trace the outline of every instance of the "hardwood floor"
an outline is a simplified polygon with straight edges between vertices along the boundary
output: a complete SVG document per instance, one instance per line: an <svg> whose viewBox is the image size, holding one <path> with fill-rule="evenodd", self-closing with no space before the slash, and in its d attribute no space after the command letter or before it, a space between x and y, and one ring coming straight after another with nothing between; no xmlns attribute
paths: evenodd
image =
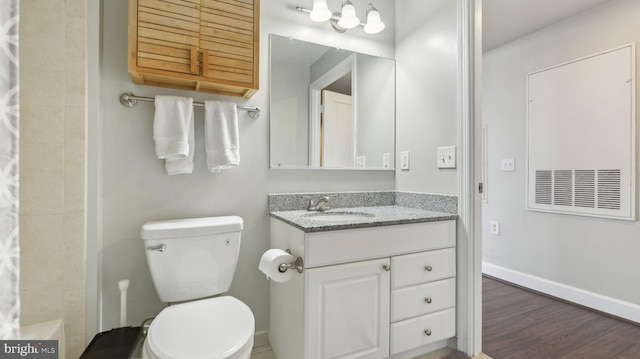
<svg viewBox="0 0 640 359"><path fill-rule="evenodd" d="M640 359L640 326L636 325L516 287L485 276L483 280L483 352L495 359L543 359L567 359L571 358L590 359Z"/></svg>

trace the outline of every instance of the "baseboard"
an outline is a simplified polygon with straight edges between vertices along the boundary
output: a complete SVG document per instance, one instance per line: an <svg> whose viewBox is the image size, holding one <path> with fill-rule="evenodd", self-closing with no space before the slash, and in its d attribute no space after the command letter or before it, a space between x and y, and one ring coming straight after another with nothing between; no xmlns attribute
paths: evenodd
<svg viewBox="0 0 640 359"><path fill-rule="evenodd" d="M538 277L485 262L483 262L482 267L483 273L496 278L552 296L628 320L638 323L640 323L640 305L635 304L563 284Z"/></svg>
<svg viewBox="0 0 640 359"><path fill-rule="evenodd" d="M269 338L268 331L260 331L254 333L254 340L253 347L256 348L264 346L269 345Z"/></svg>

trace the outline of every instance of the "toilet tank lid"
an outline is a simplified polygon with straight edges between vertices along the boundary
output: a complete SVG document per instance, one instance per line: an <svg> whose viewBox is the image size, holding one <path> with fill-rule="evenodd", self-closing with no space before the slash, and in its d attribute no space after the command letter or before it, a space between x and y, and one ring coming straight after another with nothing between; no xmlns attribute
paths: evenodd
<svg viewBox="0 0 640 359"><path fill-rule="evenodd" d="M243 227L243 221L241 217L235 216L222 216L216 217L193 218L172 220L156 221L148 222L143 225L141 231L141 239L160 239L177 238L197 236L215 234L241 231Z"/></svg>

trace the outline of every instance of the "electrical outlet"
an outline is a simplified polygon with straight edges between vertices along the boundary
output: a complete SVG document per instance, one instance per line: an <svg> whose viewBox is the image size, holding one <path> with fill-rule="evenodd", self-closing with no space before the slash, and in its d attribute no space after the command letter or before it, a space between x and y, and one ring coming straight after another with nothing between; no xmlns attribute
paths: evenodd
<svg viewBox="0 0 640 359"><path fill-rule="evenodd" d="M438 147L437 152L437 158L438 162L437 164L437 168L456 168L456 146L449 146L447 147Z"/></svg>
<svg viewBox="0 0 640 359"><path fill-rule="evenodd" d="M490 221L490 233L494 235L500 235L500 222L498 221Z"/></svg>
<svg viewBox="0 0 640 359"><path fill-rule="evenodd" d="M384 153L383 156L382 163L382 167L385 169L389 169L390 167L390 153Z"/></svg>
<svg viewBox="0 0 640 359"><path fill-rule="evenodd" d="M509 158L507 159L502 159L501 164L501 171L504 172L510 172L515 171L515 159L513 158Z"/></svg>
<svg viewBox="0 0 640 359"><path fill-rule="evenodd" d="M356 159L356 168L365 168L366 166L366 156L364 155L362 156L357 156Z"/></svg>
<svg viewBox="0 0 640 359"><path fill-rule="evenodd" d="M401 170L409 170L410 168L410 155L409 151L403 151L401 152L400 161L400 166Z"/></svg>

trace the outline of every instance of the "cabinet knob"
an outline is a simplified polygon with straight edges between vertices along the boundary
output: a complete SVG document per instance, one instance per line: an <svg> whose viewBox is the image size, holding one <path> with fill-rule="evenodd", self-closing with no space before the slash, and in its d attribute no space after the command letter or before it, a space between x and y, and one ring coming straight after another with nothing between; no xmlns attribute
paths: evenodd
<svg viewBox="0 0 640 359"><path fill-rule="evenodd" d="M391 267L390 264L385 263L384 265L383 263L383 269L386 271L390 271Z"/></svg>
<svg viewBox="0 0 640 359"><path fill-rule="evenodd" d="M431 304L432 302L432 298L430 297L426 297L425 300L426 303Z"/></svg>
<svg viewBox="0 0 640 359"><path fill-rule="evenodd" d="M431 265L426 265L425 268L426 271L431 272L433 268L432 267Z"/></svg>
<svg viewBox="0 0 640 359"><path fill-rule="evenodd" d="M430 329L426 329L424 332L425 335L429 336L433 333L432 332Z"/></svg>

